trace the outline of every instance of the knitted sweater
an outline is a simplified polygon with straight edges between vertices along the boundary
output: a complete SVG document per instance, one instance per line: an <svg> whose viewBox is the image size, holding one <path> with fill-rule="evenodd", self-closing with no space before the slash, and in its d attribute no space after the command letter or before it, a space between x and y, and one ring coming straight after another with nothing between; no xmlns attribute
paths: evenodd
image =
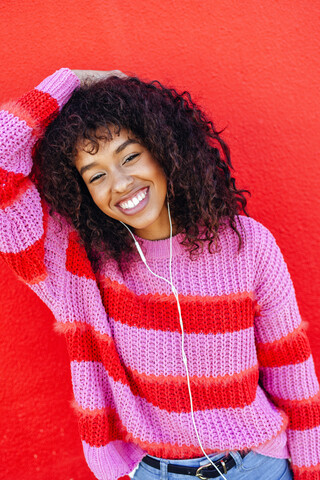
<svg viewBox="0 0 320 480"><path fill-rule="evenodd" d="M99 480L113 480L127 476L146 454L167 458L203 457L193 426L186 374L181 353L181 332L176 302L168 283L151 275L138 257L120 270L115 260L108 261L98 274L94 273L77 233L65 219L49 215L47 206L28 177L32 166L32 148L38 136L69 98L79 82L69 69L61 69L17 101L6 105L0 114L0 254L21 279L48 305L57 320L57 328L65 334L71 361L72 381L81 437L87 463ZM244 245L238 254L238 238L229 226L221 226L219 249L211 255L206 248L195 261L181 244L182 234L173 237L173 282L178 291L182 312L195 422L206 453L237 449L253 449L276 456L284 456L286 440L296 480L320 480L320 394L309 344L299 312L292 283L281 253L271 233L259 223L250 218L239 217L238 222L243 231ZM154 272L169 279L169 240L149 241L140 239L148 264Z"/></svg>

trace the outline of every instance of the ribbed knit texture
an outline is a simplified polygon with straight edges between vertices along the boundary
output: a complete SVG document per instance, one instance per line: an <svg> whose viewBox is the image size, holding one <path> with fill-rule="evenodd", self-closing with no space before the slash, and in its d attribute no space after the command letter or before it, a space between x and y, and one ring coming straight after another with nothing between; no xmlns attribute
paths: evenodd
<svg viewBox="0 0 320 480"><path fill-rule="evenodd" d="M56 219L50 216L35 187L28 178L32 165L31 150L38 136L68 99L79 82L69 69L61 69L19 100L6 106L0 114L0 254L16 273L51 309L57 321L57 329L65 334L70 356L75 405L85 456L89 466L99 480L114 480L126 477L147 453L158 457L179 459L204 456L197 440L192 421L186 375L181 353L181 333L176 302L168 284L152 276L138 257L120 271L115 261L109 261L98 275L94 274L78 235L62 218L62 229ZM285 457L287 444L296 480L320 480L320 393L309 345L299 312L292 283L285 262L273 237L267 229L252 219L241 217L244 245L238 254L238 238L228 226L220 228L220 249L212 255L206 249L194 262L181 244L182 234L173 237L173 283L178 290L185 333L185 348L188 361L195 420L206 453L237 449L253 449L272 456ZM169 240L149 241L139 239L150 267L157 274L169 278Z"/></svg>

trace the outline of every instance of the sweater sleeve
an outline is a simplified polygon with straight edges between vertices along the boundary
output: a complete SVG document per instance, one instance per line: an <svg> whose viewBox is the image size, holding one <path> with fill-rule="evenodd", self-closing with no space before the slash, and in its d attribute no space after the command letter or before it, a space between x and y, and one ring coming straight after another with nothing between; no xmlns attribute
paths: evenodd
<svg viewBox="0 0 320 480"><path fill-rule="evenodd" d="M255 322L255 331L261 383L275 405L286 413L288 417L288 425L287 429L288 445L295 480L320 480L320 400L319 385L316 375L309 343L306 333L306 325L301 319L291 278L280 250L272 234L259 223L255 239L258 246L255 261L256 270L255 277L255 292L258 305L260 310Z"/></svg>
<svg viewBox="0 0 320 480"><path fill-rule="evenodd" d="M58 115L60 110L70 97L75 88L79 87L79 79L68 69L60 69L43 81L40 85L17 100L3 105L0 115L0 256L14 271L19 278L30 286L55 313L68 308L65 290L66 270L80 277L87 275L86 265L90 269L85 253L76 249L77 242L72 241L76 236L64 222L64 230L57 229L53 219L47 212L47 207L29 176L32 168L32 149L48 124ZM104 450L87 445L87 459L89 467L95 472L96 478L112 480L106 474L109 458L104 461ZM138 453L133 454L133 461L130 455L130 445L127 450L125 443L122 449L116 441L114 451L120 451L114 462L124 454L125 469L130 470L142 458L143 452L137 447ZM74 288L74 296L78 293L76 282L69 280L70 288ZM131 480L132 472L117 479L118 480ZM71 304L72 313L77 310ZM131 462L127 467L128 457ZM89 304L92 299L88 297ZM74 270L73 260L76 266Z"/></svg>
<svg viewBox="0 0 320 480"><path fill-rule="evenodd" d="M44 80L40 85L17 100L4 105L0 113L0 255L8 265L12 268L19 278L30 285L35 284L45 279L47 274L44 262L44 242L47 218L46 209L35 186L31 181L29 177L32 167L32 150L37 140L49 123L58 115L59 111L71 96L72 92L79 84L79 79L67 68L58 71Z"/></svg>

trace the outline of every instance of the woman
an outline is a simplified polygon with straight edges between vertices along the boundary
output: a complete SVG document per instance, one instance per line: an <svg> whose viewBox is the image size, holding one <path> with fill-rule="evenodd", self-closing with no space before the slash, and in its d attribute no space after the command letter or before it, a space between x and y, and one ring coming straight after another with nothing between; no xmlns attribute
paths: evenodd
<svg viewBox="0 0 320 480"><path fill-rule="evenodd" d="M319 387L307 338L297 305L293 287L284 259L270 231L246 215L245 192L236 188L228 148L212 124L192 101L189 94L180 95L155 83L148 84L136 79L113 76L79 87L85 73L62 68L16 102L5 106L1 116L2 151L1 254L17 274L50 307L57 321L57 329L66 335L70 356L75 403L85 458L99 480L124 478L149 479L223 478L232 479L320 479L320 408Z"/></svg>

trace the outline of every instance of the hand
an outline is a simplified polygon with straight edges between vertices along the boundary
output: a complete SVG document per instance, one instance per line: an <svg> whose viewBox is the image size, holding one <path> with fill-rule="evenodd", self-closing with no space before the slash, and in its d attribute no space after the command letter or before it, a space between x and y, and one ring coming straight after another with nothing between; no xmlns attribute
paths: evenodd
<svg viewBox="0 0 320 480"><path fill-rule="evenodd" d="M94 80L98 80L112 76L117 76L121 78L125 78L128 76L119 70L104 71L90 70L72 70L72 71L80 80L82 85L86 80L90 79Z"/></svg>

